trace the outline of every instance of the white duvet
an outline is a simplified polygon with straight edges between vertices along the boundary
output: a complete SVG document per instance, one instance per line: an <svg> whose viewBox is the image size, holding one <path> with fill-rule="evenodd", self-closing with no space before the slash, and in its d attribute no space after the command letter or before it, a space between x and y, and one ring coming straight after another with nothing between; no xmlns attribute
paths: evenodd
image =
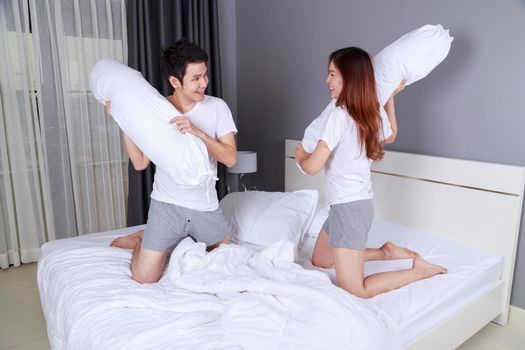
<svg viewBox="0 0 525 350"><path fill-rule="evenodd" d="M160 283L140 285L131 280L129 266L131 251L107 246L116 233L107 233L50 242L43 246L38 269L38 281L52 349L401 349L400 332L388 316L370 302L354 297L331 283L326 275L318 271L308 271L293 262L293 245L286 241L278 242L259 253L246 247L230 244L206 254L204 245L185 239L174 251Z"/></svg>

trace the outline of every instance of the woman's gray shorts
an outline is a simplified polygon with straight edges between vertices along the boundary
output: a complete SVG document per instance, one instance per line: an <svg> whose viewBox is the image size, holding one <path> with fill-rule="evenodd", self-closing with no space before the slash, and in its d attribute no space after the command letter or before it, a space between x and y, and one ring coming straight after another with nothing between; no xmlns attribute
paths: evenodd
<svg viewBox="0 0 525 350"><path fill-rule="evenodd" d="M371 227L374 215L374 211L372 199L367 199L332 205L330 208L328 219L324 223L323 228L330 237L330 246L334 248L345 248L359 250L365 249L369 231Z"/></svg>
<svg viewBox="0 0 525 350"><path fill-rule="evenodd" d="M177 244L185 238L189 236L196 241L202 242L209 246L217 243L224 239L229 233L229 228L220 208L214 211L208 212L199 211L182 207L172 204L162 202L151 199L147 222L141 247L147 249L162 252L168 252L174 249Z"/></svg>

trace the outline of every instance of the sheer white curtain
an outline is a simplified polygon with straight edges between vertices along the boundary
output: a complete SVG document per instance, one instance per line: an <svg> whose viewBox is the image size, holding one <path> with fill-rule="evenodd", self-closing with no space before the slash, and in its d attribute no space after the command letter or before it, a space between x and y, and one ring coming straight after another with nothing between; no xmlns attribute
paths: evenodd
<svg viewBox="0 0 525 350"><path fill-rule="evenodd" d="M93 64L100 58L111 57L126 63L127 55L125 0L31 0L32 27L34 33L38 33L37 55L42 75L41 93L42 99L40 109L53 206L56 238L61 238L125 226L127 179L127 158L123 149L117 125L105 115L104 110L89 92L88 75Z"/></svg>
<svg viewBox="0 0 525 350"><path fill-rule="evenodd" d="M106 116L103 109L90 94L87 83L89 69L99 58L112 57L126 63L127 59L125 8L125 0L0 0L0 154L0 268L38 260L40 245L49 240L111 229L125 226L127 186L127 160L116 124Z"/></svg>
<svg viewBox="0 0 525 350"><path fill-rule="evenodd" d="M36 261L39 255L39 247L46 241L54 238L53 232L52 209L49 199L49 189L37 112L37 93L39 77L36 68L27 1L2 1L0 3L0 50L1 54L0 75L0 256L0 268L7 268L10 264L17 266L22 262Z"/></svg>

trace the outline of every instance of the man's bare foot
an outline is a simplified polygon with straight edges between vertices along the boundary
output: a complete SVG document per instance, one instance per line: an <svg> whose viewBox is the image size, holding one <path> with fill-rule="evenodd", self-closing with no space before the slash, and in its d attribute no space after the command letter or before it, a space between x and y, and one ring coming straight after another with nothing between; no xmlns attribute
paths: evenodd
<svg viewBox="0 0 525 350"><path fill-rule="evenodd" d="M110 246L113 246L126 249L134 249L138 243L142 240L144 232L144 230L140 230L136 232L129 235L119 237L113 240L110 244Z"/></svg>
<svg viewBox="0 0 525 350"><path fill-rule="evenodd" d="M448 272L446 268L443 267L438 265L432 264L418 256L414 258L413 267L413 269L417 271L421 276L422 279L431 277L438 274L444 274Z"/></svg>
<svg viewBox="0 0 525 350"><path fill-rule="evenodd" d="M418 253L406 248L400 247L392 242L387 242L380 248L385 255L386 259L390 260L401 259L409 259L419 257Z"/></svg>

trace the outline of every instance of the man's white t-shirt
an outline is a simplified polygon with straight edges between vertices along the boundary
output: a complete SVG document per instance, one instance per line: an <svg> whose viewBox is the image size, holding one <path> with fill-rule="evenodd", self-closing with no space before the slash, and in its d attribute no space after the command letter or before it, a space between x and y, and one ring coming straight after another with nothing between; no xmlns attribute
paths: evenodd
<svg viewBox="0 0 525 350"><path fill-rule="evenodd" d="M367 158L366 151L359 142L357 126L344 107L335 107L328 116L320 135L320 139L326 143L331 152L330 156L325 165L326 182L325 191L325 197L328 205L331 205L372 198L373 197L370 168L372 161Z"/></svg>
<svg viewBox="0 0 525 350"><path fill-rule="evenodd" d="M182 187L173 182L168 174L157 167L154 177L153 190L150 197L161 202L168 203L191 209L202 211L212 211L218 209L218 202L217 193L215 187L215 182L211 181L200 186L190 188ZM218 139L227 134L237 132L230 109L222 99L206 95L203 101L197 102L195 106L188 112L183 115L189 118L195 126L213 138ZM209 158L210 167L216 174L217 168L217 161L210 153Z"/></svg>

